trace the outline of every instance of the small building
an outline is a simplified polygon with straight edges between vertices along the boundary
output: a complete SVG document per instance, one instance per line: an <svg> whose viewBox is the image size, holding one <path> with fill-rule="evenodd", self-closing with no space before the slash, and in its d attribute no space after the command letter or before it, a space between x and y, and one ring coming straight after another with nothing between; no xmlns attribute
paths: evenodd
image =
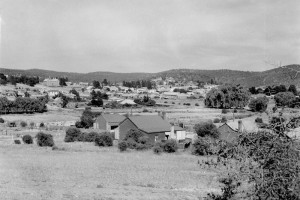
<svg viewBox="0 0 300 200"><path fill-rule="evenodd" d="M98 116L93 125L94 129L99 129L109 131L113 130L119 127L120 123L124 121L126 118L125 116L118 114L100 114L102 115Z"/></svg>
<svg viewBox="0 0 300 200"><path fill-rule="evenodd" d="M186 139L186 131L182 128L178 126L172 126L171 129L171 131L167 133L166 134L167 139L173 139L177 140L177 141Z"/></svg>
<svg viewBox="0 0 300 200"><path fill-rule="evenodd" d="M237 139L242 131L242 122L240 119L238 122L238 129L235 129L229 125L230 124L225 123L217 128L220 134L219 139L223 140L227 142L231 143Z"/></svg>
<svg viewBox="0 0 300 200"><path fill-rule="evenodd" d="M59 94L61 92L58 90L51 90L47 91L47 92L49 96L49 97L53 97Z"/></svg>
<svg viewBox="0 0 300 200"><path fill-rule="evenodd" d="M46 79L43 81L43 85L50 87L56 87L61 86L59 84L59 80L56 78L51 79L49 78L50 79Z"/></svg>
<svg viewBox="0 0 300 200"><path fill-rule="evenodd" d="M166 133L171 131L171 126L168 121L164 120L161 116L157 115L144 115L142 116L130 116L123 121L116 130L115 133L115 138L120 140L124 139L129 130L138 130L144 133L149 137L151 142L166 140Z"/></svg>

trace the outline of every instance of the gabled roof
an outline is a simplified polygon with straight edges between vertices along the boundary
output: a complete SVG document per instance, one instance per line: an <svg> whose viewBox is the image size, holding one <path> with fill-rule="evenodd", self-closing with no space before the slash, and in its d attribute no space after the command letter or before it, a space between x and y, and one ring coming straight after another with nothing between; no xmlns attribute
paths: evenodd
<svg viewBox="0 0 300 200"><path fill-rule="evenodd" d="M238 132L238 131L234 129L229 125L226 123L224 123L224 124L218 127L218 129L219 129L224 126L228 126L232 131L237 132Z"/></svg>
<svg viewBox="0 0 300 200"><path fill-rule="evenodd" d="M137 126L137 128L147 133L163 132L167 132L170 131L171 127L171 125L167 121L162 119L160 116L156 115L146 115L142 116L130 116L129 119L130 120Z"/></svg>
<svg viewBox="0 0 300 200"><path fill-rule="evenodd" d="M107 122L110 123L120 123L126 119L126 117L122 115L116 114L102 114L102 115Z"/></svg>

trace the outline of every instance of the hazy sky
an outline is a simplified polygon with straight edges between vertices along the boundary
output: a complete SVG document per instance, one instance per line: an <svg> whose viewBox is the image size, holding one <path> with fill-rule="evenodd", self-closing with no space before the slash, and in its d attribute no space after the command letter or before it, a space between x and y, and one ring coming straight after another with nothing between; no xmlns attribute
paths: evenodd
<svg viewBox="0 0 300 200"><path fill-rule="evenodd" d="M31 0L0 0L0 15L2 16L1 67L25 69L35 68L64 71L81 72L103 71L126 72L156 72L174 68L217 69L223 68L245 70L263 70L273 68L264 61L271 63L294 64L300 64L300 0L152 0Z"/></svg>

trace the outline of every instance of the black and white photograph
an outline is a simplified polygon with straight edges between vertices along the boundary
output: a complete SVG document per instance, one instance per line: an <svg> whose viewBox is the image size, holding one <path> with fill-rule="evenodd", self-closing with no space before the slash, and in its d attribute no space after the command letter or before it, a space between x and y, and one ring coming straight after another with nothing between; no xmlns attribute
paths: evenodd
<svg viewBox="0 0 300 200"><path fill-rule="evenodd" d="M300 200L300 0L72 0L0 0L0 200Z"/></svg>

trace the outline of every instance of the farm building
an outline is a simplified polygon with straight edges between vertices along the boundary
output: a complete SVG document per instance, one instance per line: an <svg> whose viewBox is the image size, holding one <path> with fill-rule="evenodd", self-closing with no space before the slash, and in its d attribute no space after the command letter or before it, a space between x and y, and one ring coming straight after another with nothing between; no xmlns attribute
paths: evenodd
<svg viewBox="0 0 300 200"><path fill-rule="evenodd" d="M124 139L129 130L133 129L134 130L139 130L144 133L150 138L151 142L159 141L167 139L166 138L166 133L171 131L171 125L165 120L160 116L156 115L145 115L143 116L131 116L125 119L115 131L115 138L120 140Z"/></svg>
<svg viewBox="0 0 300 200"><path fill-rule="evenodd" d="M109 131L116 129L120 124L120 123L126 119L126 117L122 115L116 114L101 114L101 115L96 118L93 128L94 126L94 129L99 129Z"/></svg>
<svg viewBox="0 0 300 200"><path fill-rule="evenodd" d="M231 143L232 142L237 139L237 138L242 131L242 122L240 119L238 122L238 129L236 129L228 124L226 123L225 123L217 128L220 134L220 139Z"/></svg>
<svg viewBox="0 0 300 200"><path fill-rule="evenodd" d="M182 128L178 126L172 126L171 129L171 131L166 133L167 140L168 139L174 139L179 141L180 140L184 140L186 137L186 131Z"/></svg>

